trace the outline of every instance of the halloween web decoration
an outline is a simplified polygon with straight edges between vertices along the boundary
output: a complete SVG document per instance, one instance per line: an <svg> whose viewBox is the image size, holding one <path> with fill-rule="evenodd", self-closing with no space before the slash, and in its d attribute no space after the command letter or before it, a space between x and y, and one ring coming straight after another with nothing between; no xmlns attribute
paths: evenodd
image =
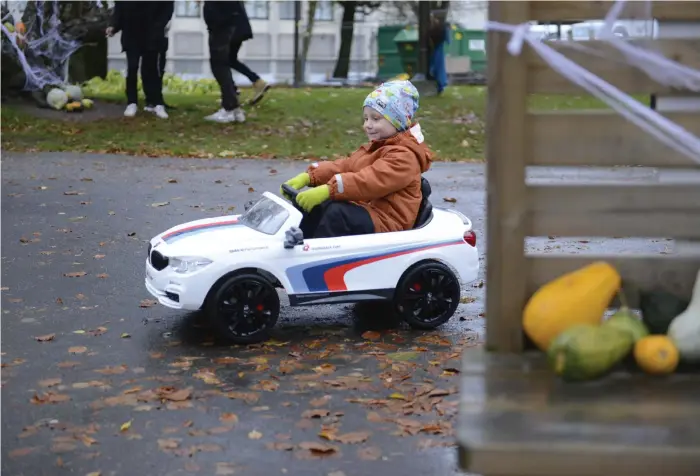
<svg viewBox="0 0 700 476"><path fill-rule="evenodd" d="M24 90L31 91L40 90L47 86L60 86L65 84L67 80L67 61L81 46L80 42L67 36L61 30L61 21L59 17L59 0L52 0L47 9L47 2L41 1L36 1L36 20L31 23L29 29L25 31L24 23L13 18L11 13L4 14L0 26L2 33L2 44L3 54L14 56L26 75ZM96 2L98 7L102 7L102 2ZM50 12L47 17L46 11Z"/></svg>

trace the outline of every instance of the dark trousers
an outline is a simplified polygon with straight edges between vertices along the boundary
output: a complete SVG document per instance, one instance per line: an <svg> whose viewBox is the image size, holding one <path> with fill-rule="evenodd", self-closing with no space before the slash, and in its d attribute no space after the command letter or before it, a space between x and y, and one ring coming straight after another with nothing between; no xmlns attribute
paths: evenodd
<svg viewBox="0 0 700 476"><path fill-rule="evenodd" d="M243 43L243 39L234 37L231 42L230 46L229 61L230 68L234 69L248 78L252 84L260 79L260 77L246 65L238 59L238 55Z"/></svg>
<svg viewBox="0 0 700 476"><path fill-rule="evenodd" d="M126 50L127 62L127 69L126 88L127 102L130 104L138 104L138 74L140 66L143 89L146 99L146 104L153 105L163 105L162 88L162 84L158 70L157 58L158 56L158 51L145 51L143 52Z"/></svg>
<svg viewBox="0 0 700 476"><path fill-rule="evenodd" d="M164 75L166 67L167 53L169 46L169 41L167 37L166 37L160 50L158 54L158 69L161 80Z"/></svg>
<svg viewBox="0 0 700 476"><path fill-rule="evenodd" d="M366 209L358 205L349 202L335 201L329 200L313 208L311 212L302 219L300 227L306 239L315 238L323 238L356 235L371 234L376 231L370 215Z"/></svg>
<svg viewBox="0 0 700 476"><path fill-rule="evenodd" d="M236 109L239 105L236 93L236 87L229 63L231 50L230 46L234 35L234 28L217 28L209 31L209 38L208 38L210 57L210 65L212 73L220 87L222 103L222 108L228 111Z"/></svg>

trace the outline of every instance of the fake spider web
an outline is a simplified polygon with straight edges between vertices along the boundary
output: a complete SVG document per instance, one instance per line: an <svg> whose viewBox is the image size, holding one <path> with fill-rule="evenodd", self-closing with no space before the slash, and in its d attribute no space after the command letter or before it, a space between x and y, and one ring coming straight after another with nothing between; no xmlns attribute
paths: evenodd
<svg viewBox="0 0 700 476"><path fill-rule="evenodd" d="M26 32L12 31L6 27L6 23L14 24L13 28L19 22L13 22L12 13L8 12L1 20L0 27L2 34L2 52L14 57L21 66L25 74L24 91L35 91L40 90L47 86L58 86L65 85L67 78L67 66L69 58L82 46L80 42L61 33L58 0L52 0L50 4L50 14L46 18L45 11L47 1L36 1L36 20L31 23L30 27ZM102 6L102 2L97 1L98 8Z"/></svg>

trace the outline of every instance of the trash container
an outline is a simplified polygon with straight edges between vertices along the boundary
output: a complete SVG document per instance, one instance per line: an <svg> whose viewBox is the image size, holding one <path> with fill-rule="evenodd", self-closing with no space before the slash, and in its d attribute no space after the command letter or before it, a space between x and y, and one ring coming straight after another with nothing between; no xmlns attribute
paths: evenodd
<svg viewBox="0 0 700 476"><path fill-rule="evenodd" d="M394 41L397 45L402 65L405 73L412 77L417 72L419 56L419 34L417 29L411 27L407 27L402 30L394 37Z"/></svg>
<svg viewBox="0 0 700 476"><path fill-rule="evenodd" d="M392 78L402 73L404 68L400 58L397 45L394 41L394 37L402 30L406 27L405 23L400 25L387 25L379 27L377 34L377 40L378 68L377 77L383 81Z"/></svg>

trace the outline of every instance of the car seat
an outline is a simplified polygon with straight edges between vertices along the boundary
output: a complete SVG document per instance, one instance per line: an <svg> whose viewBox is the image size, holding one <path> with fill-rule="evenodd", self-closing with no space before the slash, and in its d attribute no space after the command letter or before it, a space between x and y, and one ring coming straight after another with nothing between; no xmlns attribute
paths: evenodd
<svg viewBox="0 0 700 476"><path fill-rule="evenodd" d="M422 227L431 220L433 207L429 200L432 190L427 178L421 177L421 191L422 197L417 216L417 218L414 224L414 229Z"/></svg>

